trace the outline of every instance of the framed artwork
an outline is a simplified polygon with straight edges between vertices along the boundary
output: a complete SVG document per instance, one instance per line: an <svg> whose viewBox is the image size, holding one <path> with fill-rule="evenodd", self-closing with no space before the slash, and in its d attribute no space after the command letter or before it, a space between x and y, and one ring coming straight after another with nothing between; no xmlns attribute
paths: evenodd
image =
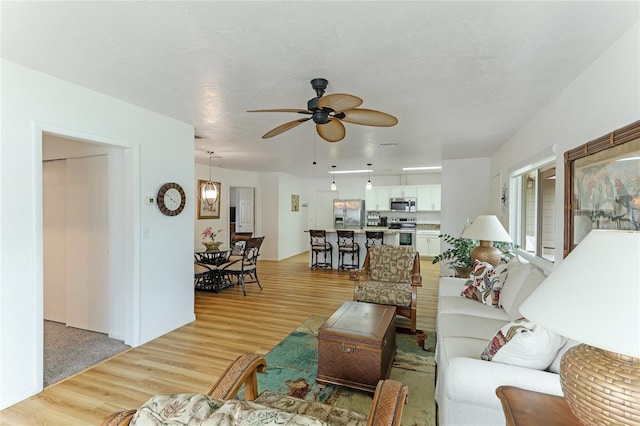
<svg viewBox="0 0 640 426"><path fill-rule="evenodd" d="M565 225L564 257L593 229L617 229L640 230L640 120L565 153Z"/></svg>
<svg viewBox="0 0 640 426"><path fill-rule="evenodd" d="M291 198L291 211L295 212L299 211L299 205L300 207L299 200L299 195L292 195Z"/></svg>
<svg viewBox="0 0 640 426"><path fill-rule="evenodd" d="M220 210L221 188L221 184L218 182L214 182L218 190L218 197L213 206L209 206L202 202L200 196L203 185L209 181L203 180L198 180L197 195L198 215L198 219L220 219Z"/></svg>

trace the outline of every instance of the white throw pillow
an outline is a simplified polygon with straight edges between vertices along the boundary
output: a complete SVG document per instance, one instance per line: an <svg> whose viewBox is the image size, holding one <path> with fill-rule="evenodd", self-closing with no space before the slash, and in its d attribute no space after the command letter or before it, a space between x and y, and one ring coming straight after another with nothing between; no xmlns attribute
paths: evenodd
<svg viewBox="0 0 640 426"><path fill-rule="evenodd" d="M561 359L564 354L571 348L581 343L572 339L567 339L566 343L560 348L556 356L551 364L548 368L548 371L555 373L559 373L560 369Z"/></svg>
<svg viewBox="0 0 640 426"><path fill-rule="evenodd" d="M509 261L507 265L508 273L508 278L502 287L500 298L500 306L506 310L510 309L516 296L533 267L529 262L520 262L516 256L515 258Z"/></svg>
<svg viewBox="0 0 640 426"><path fill-rule="evenodd" d="M504 325L488 343L481 355L481 359L496 362L528 368L539 370L544 370L552 363L560 348L566 343L566 338L549 331L538 325L530 322L524 317Z"/></svg>
<svg viewBox="0 0 640 426"><path fill-rule="evenodd" d="M533 293L546 277L543 272L531 264L527 269L528 272L524 278L524 280L515 294L511 294L507 289L509 286L509 280L505 283L501 297L502 306L507 313L510 319L514 320L523 317L519 310L522 303Z"/></svg>

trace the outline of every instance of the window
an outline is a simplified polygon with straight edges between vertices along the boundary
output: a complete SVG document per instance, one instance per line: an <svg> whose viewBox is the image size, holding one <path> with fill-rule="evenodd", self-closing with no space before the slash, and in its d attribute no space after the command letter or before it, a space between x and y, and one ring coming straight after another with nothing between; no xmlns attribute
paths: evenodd
<svg viewBox="0 0 640 426"><path fill-rule="evenodd" d="M512 173L511 178L513 204L512 211L514 215L515 235L511 235L520 249L532 256L554 263L554 253L556 245L555 238L555 222L556 218L555 199L556 187L555 183L556 169L553 158L547 158L539 162L520 169Z"/></svg>

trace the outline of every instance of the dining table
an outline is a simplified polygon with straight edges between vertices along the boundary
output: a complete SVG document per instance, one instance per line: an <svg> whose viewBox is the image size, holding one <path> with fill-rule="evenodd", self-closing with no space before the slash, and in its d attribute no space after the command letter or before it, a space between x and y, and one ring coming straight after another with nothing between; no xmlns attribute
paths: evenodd
<svg viewBox="0 0 640 426"><path fill-rule="evenodd" d="M210 250L198 249L194 250L194 257L195 263L210 271L204 273L203 278L195 281L195 290L204 291L209 291L217 293L221 290L233 285L226 275L218 267L227 262L232 249L222 248L214 250Z"/></svg>

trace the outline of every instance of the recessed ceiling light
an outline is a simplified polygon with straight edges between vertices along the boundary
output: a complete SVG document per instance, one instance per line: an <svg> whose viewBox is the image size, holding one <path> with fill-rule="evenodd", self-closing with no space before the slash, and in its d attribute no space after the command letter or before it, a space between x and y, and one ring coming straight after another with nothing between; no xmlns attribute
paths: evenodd
<svg viewBox="0 0 640 426"><path fill-rule="evenodd" d="M439 170L443 168L440 166L427 166L425 167L403 167L402 170L404 171L408 171L427 170Z"/></svg>
<svg viewBox="0 0 640 426"><path fill-rule="evenodd" d="M367 169L363 169L361 170L355 170L335 171L330 171L327 173L332 174L347 174L366 173L373 172L373 170Z"/></svg>

